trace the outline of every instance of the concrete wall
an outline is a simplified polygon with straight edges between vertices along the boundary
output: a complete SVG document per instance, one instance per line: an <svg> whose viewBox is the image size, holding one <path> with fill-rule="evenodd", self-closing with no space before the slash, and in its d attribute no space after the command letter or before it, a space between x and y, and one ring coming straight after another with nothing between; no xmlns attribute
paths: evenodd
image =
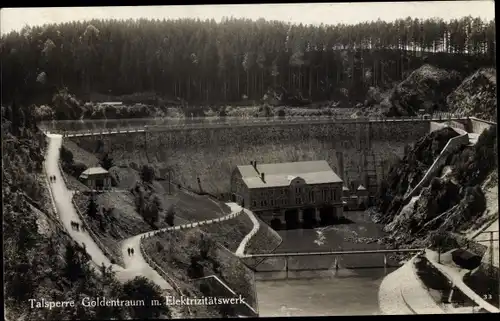
<svg viewBox="0 0 500 321"><path fill-rule="evenodd" d="M468 129L469 132L480 134L486 129L487 129L497 125L493 122L491 122L473 117L472 116L469 120Z"/></svg>
<svg viewBox="0 0 500 321"><path fill-rule="evenodd" d="M448 156L462 146L469 144L469 138L466 132L456 128L457 133L461 135L450 139L443 149L434 162L427 171L425 175L413 190L409 192L405 199L408 200L412 197L417 195L423 187L427 186L435 176L439 174L439 171L446 161Z"/></svg>
<svg viewBox="0 0 500 321"><path fill-rule="evenodd" d="M281 126L275 126L192 129L162 132L121 134L117 135L105 135L101 138L117 164L128 164L132 162L139 164L148 163L173 167L175 179L194 188L198 187L197 180L199 176L204 191L215 194L229 191L231 171L238 165L248 164L253 160L263 163L286 162L312 160L327 160L331 167L344 171L344 180L348 183L353 180L362 182L367 166L376 170L377 174L376 180L381 181L383 163L403 155L404 146L412 143L428 133L430 128L430 121L400 121L396 122L307 124ZM97 137L77 137L71 139L91 153L95 150ZM363 164L363 154L374 154L370 159L373 164ZM343 161L338 160L340 154Z"/></svg>

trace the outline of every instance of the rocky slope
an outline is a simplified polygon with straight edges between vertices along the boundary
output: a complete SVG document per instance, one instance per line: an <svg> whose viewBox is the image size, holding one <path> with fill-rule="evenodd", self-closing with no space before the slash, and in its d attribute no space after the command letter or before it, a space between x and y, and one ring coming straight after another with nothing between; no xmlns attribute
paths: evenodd
<svg viewBox="0 0 500 321"><path fill-rule="evenodd" d="M379 213L375 215L377 220L386 224L385 229L390 235L386 241L395 246L436 246L439 242L443 247L443 240L450 247L455 246L458 242L463 241L460 237L456 237L457 233L464 232L477 222L485 222L482 218L488 205L482 188L484 182L492 179L498 168L496 147L497 143L496 128L493 127L482 134L475 146L465 147L451 155L448 159L446 165L451 171L441 177L434 178L418 197L413 199L409 204L403 204L401 198L402 193L408 181L408 177L420 171L418 163L409 164L405 163L396 165L391 171L386 188L378 202ZM404 159L410 158L423 146L418 144L414 148L410 149ZM431 145L427 145L428 154L432 153Z"/></svg>
<svg viewBox="0 0 500 321"><path fill-rule="evenodd" d="M448 71L429 65L424 65L414 71L403 81L396 86L389 95L380 105L387 110L385 115L390 116L415 115L420 109L424 109L428 113L435 111L446 109L446 97L459 85L461 80L459 73L452 71Z"/></svg>
<svg viewBox="0 0 500 321"><path fill-rule="evenodd" d="M383 222L389 222L397 213L406 192L417 185L441 151L451 138L458 136L456 132L450 128L445 128L433 132L419 140L413 148L407 148L405 155L396 165L392 167L385 181L382 182L379 194L378 205L382 214L379 219Z"/></svg>
<svg viewBox="0 0 500 321"><path fill-rule="evenodd" d="M459 87L447 96L446 101L450 112L464 112L475 116L482 119L486 119L496 121L497 114L496 71L494 68L485 68L479 70L465 79Z"/></svg>

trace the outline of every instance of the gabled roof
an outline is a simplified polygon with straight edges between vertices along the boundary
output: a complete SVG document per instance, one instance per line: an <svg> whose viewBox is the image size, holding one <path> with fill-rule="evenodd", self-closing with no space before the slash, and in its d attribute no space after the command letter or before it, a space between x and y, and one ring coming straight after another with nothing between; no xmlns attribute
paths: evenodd
<svg viewBox="0 0 500 321"><path fill-rule="evenodd" d="M362 185L358 185L360 186L356 189L359 191L363 191L367 189Z"/></svg>
<svg viewBox="0 0 500 321"><path fill-rule="evenodd" d="M292 181L296 178L302 178L308 184L313 184L336 183L343 181L335 174L326 161L306 161L302 162L297 162L262 164L257 163L257 170L251 165L236 166L240 173L245 184L250 188L261 188L272 187L289 186ZM264 181L261 177L261 173L264 173Z"/></svg>
<svg viewBox="0 0 500 321"><path fill-rule="evenodd" d="M107 174L108 172L108 171L101 167L91 167L87 169L79 176L82 178L86 178L89 176L103 174Z"/></svg>
<svg viewBox="0 0 500 321"><path fill-rule="evenodd" d="M349 188L348 187L344 185L342 189L344 191L349 191Z"/></svg>

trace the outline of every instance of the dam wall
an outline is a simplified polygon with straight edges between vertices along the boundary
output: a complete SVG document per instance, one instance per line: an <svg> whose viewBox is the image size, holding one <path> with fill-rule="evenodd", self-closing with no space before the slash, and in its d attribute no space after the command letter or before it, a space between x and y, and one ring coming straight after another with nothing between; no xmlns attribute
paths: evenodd
<svg viewBox="0 0 500 321"><path fill-rule="evenodd" d="M170 167L174 174L174 180L190 188L213 194L229 192L230 175L235 166L247 164L254 160L260 163L271 163L316 160L326 160L335 172L341 176L349 187L352 183L359 184L376 185L382 178L391 162L403 155L405 146L413 143L430 132L430 121L367 122L361 122L310 124L296 124L276 126L262 126L183 129L122 134L70 138L81 147L91 152L96 150L97 140L103 141L105 150L110 153L117 165L127 165L133 162L139 165L149 163L158 168Z"/></svg>
<svg viewBox="0 0 500 321"><path fill-rule="evenodd" d="M471 117L470 119L469 117L468 132L479 134L480 134L485 130L490 128L497 125L496 124L496 123L484 120L479 119L474 117Z"/></svg>

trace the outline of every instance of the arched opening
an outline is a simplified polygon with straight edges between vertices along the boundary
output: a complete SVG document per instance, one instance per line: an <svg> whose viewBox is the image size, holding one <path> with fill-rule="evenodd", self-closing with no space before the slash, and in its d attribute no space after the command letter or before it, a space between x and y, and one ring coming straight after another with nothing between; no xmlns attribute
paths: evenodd
<svg viewBox="0 0 500 321"><path fill-rule="evenodd" d="M296 209L285 210L285 216L286 228L289 229L295 229L298 227L299 219L298 210Z"/></svg>
<svg viewBox="0 0 500 321"><path fill-rule="evenodd" d="M333 207L330 205L326 205L321 208L320 209L320 224L323 225L328 225L333 223L333 216L334 212L333 211Z"/></svg>
<svg viewBox="0 0 500 321"><path fill-rule="evenodd" d="M302 227L306 229L310 229L314 227L316 225L315 212L315 208L306 208L303 210L302 221Z"/></svg>
<svg viewBox="0 0 500 321"><path fill-rule="evenodd" d="M271 223L271 228L275 230L280 230L282 226L282 223L280 219L278 218L273 218L270 223Z"/></svg>
<svg viewBox="0 0 500 321"><path fill-rule="evenodd" d="M233 192L231 195L231 202L236 202L236 196Z"/></svg>

